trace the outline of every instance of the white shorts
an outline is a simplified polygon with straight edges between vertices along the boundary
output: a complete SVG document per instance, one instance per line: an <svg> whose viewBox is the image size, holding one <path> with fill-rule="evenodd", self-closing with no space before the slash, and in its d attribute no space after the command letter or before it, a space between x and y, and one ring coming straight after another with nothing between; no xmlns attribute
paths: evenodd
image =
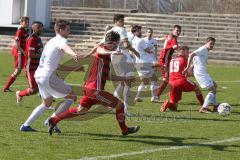
<svg viewBox="0 0 240 160"><path fill-rule="evenodd" d="M201 88L209 88L215 85L214 84L214 83L211 77L207 74L203 74L199 75L200 74L194 74L195 78L199 84Z"/></svg>
<svg viewBox="0 0 240 160"><path fill-rule="evenodd" d="M59 98L63 98L70 94L70 93L72 90L72 88L68 85L61 79L55 74L57 73L53 73L49 78L41 77L37 77L36 79L37 85L38 83L39 92L42 98L45 99L50 97Z"/></svg>
<svg viewBox="0 0 240 160"><path fill-rule="evenodd" d="M131 63L127 62L127 59L128 57L124 55L112 55L111 58L112 65L116 75L118 76L125 77L134 76L134 66L133 62Z"/></svg>
<svg viewBox="0 0 240 160"><path fill-rule="evenodd" d="M152 64L148 63L137 63L135 66L137 70L138 74L140 78L151 78L155 72L154 67L153 69Z"/></svg>

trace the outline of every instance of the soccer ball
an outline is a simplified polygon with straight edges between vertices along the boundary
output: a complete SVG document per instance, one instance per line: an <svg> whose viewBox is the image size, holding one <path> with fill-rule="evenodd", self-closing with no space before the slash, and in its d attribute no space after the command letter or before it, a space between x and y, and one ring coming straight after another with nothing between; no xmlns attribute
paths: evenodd
<svg viewBox="0 0 240 160"><path fill-rule="evenodd" d="M231 112L231 106L227 103L221 103L218 107L218 113L223 116L228 116Z"/></svg>

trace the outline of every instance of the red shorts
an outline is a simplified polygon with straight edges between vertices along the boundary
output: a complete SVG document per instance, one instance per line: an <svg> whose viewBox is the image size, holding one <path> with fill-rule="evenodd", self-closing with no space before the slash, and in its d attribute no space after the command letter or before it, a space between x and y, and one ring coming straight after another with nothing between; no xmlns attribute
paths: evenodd
<svg viewBox="0 0 240 160"><path fill-rule="evenodd" d="M113 96L114 95L105 91L98 91L94 89L86 88L84 88L84 95L80 100L80 104L81 106L86 108L89 109L94 105L97 104L101 104L101 105L113 108L117 108L115 107L120 103L122 103L119 99Z"/></svg>
<svg viewBox="0 0 240 160"><path fill-rule="evenodd" d="M26 73L25 71L26 77L28 81L29 88L36 89L38 88L38 86L36 82L34 77L35 71L29 71L31 72L26 71Z"/></svg>
<svg viewBox="0 0 240 160"><path fill-rule="evenodd" d="M25 56L18 51L17 49L13 48L12 53L14 57L14 68L17 69L22 69L24 67L25 61Z"/></svg>
<svg viewBox="0 0 240 160"><path fill-rule="evenodd" d="M175 103L177 103L180 99L181 101L182 93L183 92L190 92L195 91L195 90L197 86L195 83L187 79L183 80L179 80L172 82L170 82L170 92L169 94L170 98L170 102Z"/></svg>

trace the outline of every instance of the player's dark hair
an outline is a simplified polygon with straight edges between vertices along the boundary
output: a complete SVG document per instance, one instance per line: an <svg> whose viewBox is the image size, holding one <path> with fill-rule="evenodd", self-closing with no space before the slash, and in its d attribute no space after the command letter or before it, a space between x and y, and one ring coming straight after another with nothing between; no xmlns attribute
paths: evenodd
<svg viewBox="0 0 240 160"><path fill-rule="evenodd" d="M67 21L65 20L57 20L54 26L54 28L55 32L59 33L60 29L64 29L69 25L71 24Z"/></svg>
<svg viewBox="0 0 240 160"><path fill-rule="evenodd" d="M133 33L135 33L137 30L141 30L143 28L139 25L133 25L131 31Z"/></svg>
<svg viewBox="0 0 240 160"><path fill-rule="evenodd" d="M208 37L206 40L207 42L211 41L215 42L216 40L216 39L212 37Z"/></svg>
<svg viewBox="0 0 240 160"><path fill-rule="evenodd" d="M20 22L24 22L29 21L30 17L26 16L22 16L24 17L21 17Z"/></svg>
<svg viewBox="0 0 240 160"><path fill-rule="evenodd" d="M105 42L107 43L112 42L116 42L120 40L120 36L117 32L111 31L109 32L105 35Z"/></svg>
<svg viewBox="0 0 240 160"><path fill-rule="evenodd" d="M175 29L176 28L181 30L181 26L179 25L174 25L173 29L174 28Z"/></svg>
<svg viewBox="0 0 240 160"><path fill-rule="evenodd" d="M39 21L35 21L31 23L33 24L31 25L37 24L43 26L43 23Z"/></svg>
<svg viewBox="0 0 240 160"><path fill-rule="evenodd" d="M124 19L126 17L122 14L114 14L113 21L114 23L120 20L120 19Z"/></svg>

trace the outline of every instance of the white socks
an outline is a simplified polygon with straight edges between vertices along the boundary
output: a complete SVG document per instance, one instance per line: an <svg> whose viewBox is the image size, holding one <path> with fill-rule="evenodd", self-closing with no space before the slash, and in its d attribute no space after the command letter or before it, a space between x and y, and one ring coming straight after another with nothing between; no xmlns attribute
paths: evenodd
<svg viewBox="0 0 240 160"><path fill-rule="evenodd" d="M119 83L119 84L115 90L114 95L115 97L120 98L120 95L123 93L124 85L121 84L123 83Z"/></svg>
<svg viewBox="0 0 240 160"><path fill-rule="evenodd" d="M208 108L209 104L214 103L214 102L216 95L211 92L209 92L204 101L204 103L202 107L204 108Z"/></svg>
<svg viewBox="0 0 240 160"><path fill-rule="evenodd" d="M24 124L24 126L31 126L31 125L39 116L43 114L46 109L47 111L47 108L43 103L41 104L33 110L33 111L29 117Z"/></svg>
<svg viewBox="0 0 240 160"><path fill-rule="evenodd" d="M157 91L159 90L157 90L159 87L156 81L152 81L151 84L150 88L151 90L152 97L157 97Z"/></svg>
<svg viewBox="0 0 240 160"><path fill-rule="evenodd" d="M140 98L140 96L141 92L145 90L145 86L143 82L142 81L138 88L138 91L136 95L136 98Z"/></svg>

